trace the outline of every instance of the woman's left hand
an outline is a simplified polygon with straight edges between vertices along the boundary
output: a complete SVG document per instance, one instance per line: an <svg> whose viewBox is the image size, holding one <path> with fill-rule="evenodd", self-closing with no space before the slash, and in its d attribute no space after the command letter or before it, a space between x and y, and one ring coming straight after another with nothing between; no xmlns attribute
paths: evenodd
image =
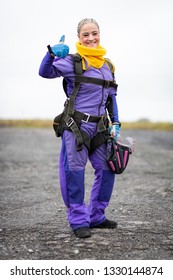
<svg viewBox="0 0 173 280"><path fill-rule="evenodd" d="M112 124L109 131L110 137L114 139L115 140L116 140L118 135L119 135L120 131L120 124L116 123L118 124Z"/></svg>

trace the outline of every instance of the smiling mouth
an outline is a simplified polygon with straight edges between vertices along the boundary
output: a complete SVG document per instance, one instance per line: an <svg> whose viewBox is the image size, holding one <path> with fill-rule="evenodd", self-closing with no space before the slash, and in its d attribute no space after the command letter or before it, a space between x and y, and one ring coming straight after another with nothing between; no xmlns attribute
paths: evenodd
<svg viewBox="0 0 173 280"><path fill-rule="evenodd" d="M88 45L92 45L90 46L95 45L96 45L96 42L89 42Z"/></svg>

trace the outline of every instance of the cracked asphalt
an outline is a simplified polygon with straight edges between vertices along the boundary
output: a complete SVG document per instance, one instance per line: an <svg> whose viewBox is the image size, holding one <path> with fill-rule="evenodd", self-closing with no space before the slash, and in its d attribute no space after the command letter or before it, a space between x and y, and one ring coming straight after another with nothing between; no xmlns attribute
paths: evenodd
<svg viewBox="0 0 173 280"><path fill-rule="evenodd" d="M107 260L173 260L173 132L160 131L122 130L122 137L130 136L136 138L136 149L130 160L126 170L123 174L117 175L116 182L110 204L106 212L108 218L118 221L118 229L92 229L92 238L80 239L75 237L68 224L66 214L66 210L60 194L58 172L58 159L61 143L60 139L55 137L53 129L49 128L40 129L36 128L0 128L0 260L7 260L24 259L35 260L47 259L74 260L80 259ZM89 194L94 177L93 170L89 162L87 165L85 182L86 188L86 203L89 199Z"/></svg>

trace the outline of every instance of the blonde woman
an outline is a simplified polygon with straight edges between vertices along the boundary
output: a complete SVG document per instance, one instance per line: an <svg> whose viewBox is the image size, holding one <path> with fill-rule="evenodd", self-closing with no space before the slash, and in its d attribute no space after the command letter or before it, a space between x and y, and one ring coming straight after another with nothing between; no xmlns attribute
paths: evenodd
<svg viewBox="0 0 173 280"><path fill-rule="evenodd" d="M115 139L119 133L120 127L116 97L116 85L109 67L104 57L107 50L100 45L100 29L98 23L93 18L87 18L80 21L77 27L77 32L78 40L76 43L76 51L80 56L82 60L83 76L86 79L81 83L74 102L74 114L70 115L70 122L67 122L62 131L62 146L59 161L59 171L61 191L64 202L67 208L68 218L69 224L77 237L82 238L91 237L91 228L117 228L117 222L108 220L105 215L105 210L110 201L115 179L115 175L109 168L106 158L106 139L102 140L98 137L108 132L108 129L105 116L106 114L106 104L109 97L110 101L112 126L109 128L109 132ZM51 78L64 77L67 83L67 93L70 98L73 91L75 79L74 64L72 57L69 53L69 47L63 43L63 37L59 43L51 48L49 45L49 50L44 57L39 70L39 75L45 78ZM91 191L89 205L85 204L85 170L88 159L91 163L95 173L95 179ZM77 149L77 138L72 128L76 123L83 140L83 146ZM102 120L104 122L102 131L99 130L99 125ZM89 80L95 77L95 84Z"/></svg>

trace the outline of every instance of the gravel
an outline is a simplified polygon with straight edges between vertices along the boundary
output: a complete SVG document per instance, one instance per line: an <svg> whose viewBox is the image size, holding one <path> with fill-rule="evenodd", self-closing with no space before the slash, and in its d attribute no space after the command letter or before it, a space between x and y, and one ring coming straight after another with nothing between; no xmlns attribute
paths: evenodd
<svg viewBox="0 0 173 280"><path fill-rule="evenodd" d="M107 217L118 222L118 229L92 229L92 237L85 239L76 238L68 224L65 207L60 194L58 171L58 160L61 143L60 139L56 138L52 129L24 128L0 128L0 260L7 260L14 259L23 260L59 259L74 260L78 259L111 260L173 260L173 146L173 132L160 131L122 130L122 137L130 136L136 138L136 148L135 153L131 155L129 163L124 173L117 176L115 186L110 204L106 211ZM86 203L89 199L89 195L94 176L93 169L88 161L85 180L86 190Z"/></svg>

